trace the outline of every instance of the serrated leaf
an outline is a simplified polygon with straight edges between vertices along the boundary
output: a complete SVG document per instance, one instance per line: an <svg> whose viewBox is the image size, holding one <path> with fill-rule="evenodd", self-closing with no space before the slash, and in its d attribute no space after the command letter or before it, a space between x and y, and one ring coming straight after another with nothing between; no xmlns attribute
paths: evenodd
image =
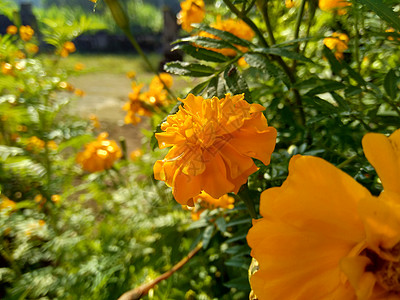
<svg viewBox="0 0 400 300"><path fill-rule="evenodd" d="M177 61L168 63L164 66L164 70L169 73L171 73L177 75L196 77L203 77L212 75L215 71L214 68L201 64L196 63L182 62Z"/></svg>
<svg viewBox="0 0 400 300"><path fill-rule="evenodd" d="M278 67L271 62L265 55L258 53L246 53L244 56L246 62L252 67L259 69L264 70L272 77L282 81L289 89L291 85L291 83L289 77Z"/></svg>
<svg viewBox="0 0 400 300"><path fill-rule="evenodd" d="M236 67L232 65L226 69L224 73L224 79L227 86L230 92L234 94L234 95L243 93L245 94L245 98L247 102L252 103L252 98L246 81L245 80L238 71Z"/></svg>
<svg viewBox="0 0 400 300"><path fill-rule="evenodd" d="M229 32L210 27L210 26L203 24L198 24L197 27L200 30L205 31L218 37L227 42L231 43L235 45L238 45L246 47L251 47L252 45L253 44L248 41L240 38L233 34Z"/></svg>
<svg viewBox="0 0 400 300"><path fill-rule="evenodd" d="M207 98L212 98L213 96L217 96L217 91L218 87L219 77L213 77L209 82L209 83L206 89L207 92L206 95Z"/></svg>
<svg viewBox="0 0 400 300"><path fill-rule="evenodd" d="M373 11L382 19L389 23L392 27L400 31L400 19L397 13L396 13L388 6L381 0L355 0L361 4L366 6Z"/></svg>
<svg viewBox="0 0 400 300"><path fill-rule="evenodd" d="M236 47L229 43L225 41L206 37L196 36L191 36L181 39L180 39L174 42L174 44L177 43L185 42L194 43L199 46L207 48L222 49L229 48L238 51Z"/></svg>
<svg viewBox="0 0 400 300"><path fill-rule="evenodd" d="M206 61L217 62L225 62L230 59L229 58L218 52L217 52L203 48L197 47L191 44L177 44L172 50L180 49L182 50L189 55L197 59Z"/></svg>
<svg viewBox="0 0 400 300"><path fill-rule="evenodd" d="M397 86L397 83L399 79L400 78L396 76L396 72L392 69L386 75L384 79L384 88L388 96L392 99L396 99L398 94L399 90Z"/></svg>
<svg viewBox="0 0 400 300"><path fill-rule="evenodd" d="M295 60L307 62L314 63L312 60L296 52L292 51L291 51L285 48L272 47L270 48L260 48L254 49L254 52L259 53L269 54L286 57Z"/></svg>

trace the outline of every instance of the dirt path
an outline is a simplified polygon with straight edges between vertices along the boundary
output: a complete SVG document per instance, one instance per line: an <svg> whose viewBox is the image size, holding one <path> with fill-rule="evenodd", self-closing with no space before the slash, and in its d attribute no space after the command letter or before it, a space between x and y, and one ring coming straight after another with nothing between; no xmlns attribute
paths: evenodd
<svg viewBox="0 0 400 300"><path fill-rule="evenodd" d="M81 89L85 92L85 96L72 103L70 111L74 114L86 119L93 113L98 117L101 125L100 131L106 131L110 134L110 138L118 141L120 136L126 137L128 153L141 146L141 128L145 128L150 129L148 122L146 120L138 125L124 124L124 118L126 113L122 108L124 104L128 101L128 95L131 91L131 85L130 81L125 75L121 74L90 73L75 78L71 78L70 81L75 87Z"/></svg>

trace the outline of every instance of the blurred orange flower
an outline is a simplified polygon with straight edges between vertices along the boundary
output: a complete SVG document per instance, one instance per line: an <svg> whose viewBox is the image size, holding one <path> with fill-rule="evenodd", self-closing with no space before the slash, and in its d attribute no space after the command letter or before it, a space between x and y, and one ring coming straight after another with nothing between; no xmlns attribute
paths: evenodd
<svg viewBox="0 0 400 300"><path fill-rule="evenodd" d="M27 52L34 54L35 54L39 51L39 47L35 44L31 43L27 43L25 47Z"/></svg>
<svg viewBox="0 0 400 300"><path fill-rule="evenodd" d="M21 39L24 41L30 41L34 34L34 31L31 26L27 25L26 26L22 25L19 30Z"/></svg>
<svg viewBox="0 0 400 300"><path fill-rule="evenodd" d="M334 32L333 34L332 32L332 37L324 38L323 42L325 46L334 51L334 53L335 57L339 60L343 59L343 52L348 49L349 36L345 35L347 34Z"/></svg>
<svg viewBox="0 0 400 300"><path fill-rule="evenodd" d="M216 23L211 24L211 27L224 31L226 31L238 37L249 41L252 40L255 35L254 31L243 21L240 19L231 19L221 20L221 16L218 14ZM234 49L227 48L223 49L212 49L213 51L218 52L227 56L235 56L236 52ZM221 39L207 32L199 32L199 36L207 37L215 39ZM239 45L235 45L239 50L243 52L247 52L248 48Z"/></svg>
<svg viewBox="0 0 400 300"><path fill-rule="evenodd" d="M74 68L76 71L80 71L84 69L85 69L85 65L82 63L79 62L75 64Z"/></svg>
<svg viewBox="0 0 400 300"><path fill-rule="evenodd" d="M132 79L136 77L136 72L134 71L128 71L126 74L126 76L130 79Z"/></svg>
<svg viewBox="0 0 400 300"><path fill-rule="evenodd" d="M123 107L123 109L127 111L127 115L125 117L124 122L127 124L131 124L135 125L141 122L141 116L151 116L152 112L147 108L144 102L141 98L141 94L140 92L143 86L143 84L137 85L134 81L132 84L132 90L133 90L129 95L129 102L126 103Z"/></svg>
<svg viewBox="0 0 400 300"><path fill-rule="evenodd" d="M16 204L15 202L11 200L7 197L3 195L0 195L1 202L0 203L0 210L4 210L6 209L12 211L16 209Z"/></svg>
<svg viewBox="0 0 400 300"><path fill-rule="evenodd" d="M13 75L13 67L10 63L2 62L1 68L1 72L5 75Z"/></svg>
<svg viewBox="0 0 400 300"><path fill-rule="evenodd" d="M173 84L173 79L171 75L167 73L161 73L158 75L154 76L151 82L150 83L149 88L152 89L156 90L163 89L165 84L166 87L171 88Z"/></svg>
<svg viewBox="0 0 400 300"><path fill-rule="evenodd" d="M135 150L134 150L130 153L130 157L132 161L136 161L137 159L143 155L143 151L139 148Z"/></svg>
<svg viewBox="0 0 400 300"><path fill-rule="evenodd" d="M35 136L33 136L28 139L26 147L26 150L36 152L40 152L45 146L45 142L37 137Z"/></svg>
<svg viewBox="0 0 400 300"><path fill-rule="evenodd" d="M9 25L6 29L6 33L11 35L15 35L18 31L18 28L14 25Z"/></svg>
<svg viewBox="0 0 400 300"><path fill-rule="evenodd" d="M268 126L267 121L262 113L264 109L261 105L248 103L244 98L244 94L232 96L228 94L223 98L204 99L203 97L189 94L186 99L179 99L184 103L176 114L168 116L167 121L161 125L162 133L156 133L160 149L172 147L164 159L156 162L154 166L154 175L157 180L165 181L168 186L172 187L172 191L175 198L180 204L193 206L194 202L192 198L200 194L203 190L213 197L218 198L229 192L237 193L241 185L247 181L248 176L258 170L252 159L256 158L262 161L265 165L269 164L271 154L275 146L276 132L275 128Z"/></svg>
<svg viewBox="0 0 400 300"><path fill-rule="evenodd" d="M329 12L336 12L340 15L343 15L347 13L346 7L351 6L351 2L347 0L319 0L319 6L321 10Z"/></svg>
<svg viewBox="0 0 400 300"><path fill-rule="evenodd" d="M61 196L57 194L55 194L51 196L51 201L55 203L59 203L61 199Z"/></svg>
<svg viewBox="0 0 400 300"><path fill-rule="evenodd" d="M98 128L100 128L100 123L97 116L95 114L91 114L90 113L89 118L92 122L93 127Z"/></svg>
<svg viewBox="0 0 400 300"><path fill-rule="evenodd" d="M109 133L103 132L98 136L97 140L94 141L85 145L85 151L78 153L76 160L82 167L85 171L92 172L102 171L106 169L110 169L116 160L118 160L122 155L122 153L115 141L107 139Z"/></svg>
<svg viewBox="0 0 400 300"><path fill-rule="evenodd" d="M387 33L395 33L399 34L399 32L396 32L394 28L390 28L384 31ZM393 41L394 39L394 37L389 35L387 38L388 40ZM396 39L400 41L400 37L398 38Z"/></svg>
<svg viewBox="0 0 400 300"><path fill-rule="evenodd" d="M181 10L178 15L178 22L182 27L182 29L188 32L192 31L193 27L192 28L191 24L196 23L200 23L204 19L205 13L205 5L203 1L204 0L186 0L180 3L181 9Z"/></svg>
<svg viewBox="0 0 400 300"><path fill-rule="evenodd" d="M82 90L77 88L76 90L75 88L74 94L80 97L81 97L85 96L85 92Z"/></svg>
<svg viewBox="0 0 400 300"><path fill-rule="evenodd" d="M75 52L76 50L75 44L73 42L69 41L68 41L64 43L62 48L60 52L60 54L62 57L66 57L71 53Z"/></svg>
<svg viewBox="0 0 400 300"><path fill-rule="evenodd" d="M343 300L364 299L399 299L400 283L400 150L400 130L396 130L389 138L382 134L370 133L363 137L364 154L375 168L383 185L383 191L377 198L347 174L320 158L297 155L292 158L289 164L289 176L282 186L266 190L261 194L260 211L263 218L253 221L253 226L248 233L247 240L252 250L251 255L259 262L259 269L250 279L252 288L259 299L339 299Z"/></svg>

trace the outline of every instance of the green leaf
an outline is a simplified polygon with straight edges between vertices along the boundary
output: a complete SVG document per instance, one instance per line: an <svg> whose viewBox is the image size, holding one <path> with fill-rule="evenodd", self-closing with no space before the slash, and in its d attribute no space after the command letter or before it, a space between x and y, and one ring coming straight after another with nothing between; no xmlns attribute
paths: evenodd
<svg viewBox="0 0 400 300"><path fill-rule="evenodd" d="M225 283L224 282L224 286L231 288L235 288L239 290L250 290L250 287L249 282L247 277L238 277L240 278L236 278Z"/></svg>
<svg viewBox="0 0 400 300"><path fill-rule="evenodd" d="M291 85L291 83L289 78L284 72L284 71L272 63L265 55L258 53L245 53L244 57L247 63L252 67L266 71L270 76L277 79L282 81L289 89Z"/></svg>
<svg viewBox="0 0 400 300"><path fill-rule="evenodd" d="M24 153L23 149L17 147L13 147L2 145L0 145L0 157L1 161L5 161L8 157L20 155Z"/></svg>
<svg viewBox="0 0 400 300"><path fill-rule="evenodd" d="M214 68L202 64L185 62L175 61L176 62L171 62L166 64L164 68L166 72L168 72L177 75L196 77L203 77L212 75L215 71Z"/></svg>
<svg viewBox="0 0 400 300"><path fill-rule="evenodd" d="M238 256L235 256L226 261L225 260L225 265L243 269L247 270L249 268L250 260L249 258L240 255L236 255Z"/></svg>
<svg viewBox="0 0 400 300"><path fill-rule="evenodd" d="M323 51L323 55L327 58L330 65L333 73L336 74L337 74L341 71L343 67L339 61L336 58L332 52L328 47L324 46Z"/></svg>
<svg viewBox="0 0 400 300"><path fill-rule="evenodd" d="M207 48L222 49L229 48L238 51L236 47L229 43L225 41L206 37L196 36L190 36L176 41L172 44L178 43L185 42L193 43L199 46Z"/></svg>
<svg viewBox="0 0 400 300"><path fill-rule="evenodd" d="M211 239L213 235L214 229L215 228L214 225L210 224L212 225L207 226L203 233L203 240L202 238L203 245L203 249L206 249L208 246Z"/></svg>
<svg viewBox="0 0 400 300"><path fill-rule="evenodd" d="M314 63L312 60L296 52L288 50L289 49L283 48L273 47L271 48L258 48L254 50L254 52L259 53L269 54L286 57L295 60L307 62Z"/></svg>
<svg viewBox="0 0 400 300"><path fill-rule="evenodd" d="M221 216L217 218L215 222L217 226L217 227L221 232L225 232L227 227L226 224L226 223L225 219Z"/></svg>
<svg viewBox="0 0 400 300"><path fill-rule="evenodd" d="M250 103L252 102L252 98L247 84L245 80L238 71L236 67L232 65L226 69L224 73L224 78L227 86L230 92L235 95L244 93L246 101Z"/></svg>
<svg viewBox="0 0 400 300"><path fill-rule="evenodd" d="M206 97L209 98L213 98L211 97L217 96L217 92L218 88L219 77L213 77L210 81L208 85L206 91L207 89Z"/></svg>
<svg viewBox="0 0 400 300"><path fill-rule="evenodd" d="M202 94L208 85L209 84L209 80L207 80L195 86L189 93L191 93L195 95L198 95Z"/></svg>
<svg viewBox="0 0 400 300"><path fill-rule="evenodd" d="M217 52L203 48L197 47L191 44L185 44L179 44L174 47L171 51L178 49L182 50L189 55L197 59L206 61L219 62L225 62L230 59L229 58L218 52Z"/></svg>
<svg viewBox="0 0 400 300"><path fill-rule="evenodd" d="M220 39L235 45L238 45L246 47L251 47L253 44L246 40L242 39L231 33L226 31L224 31L210 27L204 24L198 24L196 27L200 30L205 31L216 36L220 38Z"/></svg>
<svg viewBox="0 0 400 300"><path fill-rule="evenodd" d="M321 94L328 92L334 91L345 88L346 87L343 83L331 80L324 80L323 82L316 87L307 92L305 95L310 96Z"/></svg>
<svg viewBox="0 0 400 300"><path fill-rule="evenodd" d="M384 79L384 88L389 97L394 100L395 99L396 99L399 92L399 90L397 84L399 78L396 74L396 73L392 68L386 75Z"/></svg>
<svg viewBox="0 0 400 300"><path fill-rule="evenodd" d="M382 19L389 23L392 27L400 31L400 19L397 13L396 13L388 6L381 0L355 0L361 4L366 6L373 11Z"/></svg>

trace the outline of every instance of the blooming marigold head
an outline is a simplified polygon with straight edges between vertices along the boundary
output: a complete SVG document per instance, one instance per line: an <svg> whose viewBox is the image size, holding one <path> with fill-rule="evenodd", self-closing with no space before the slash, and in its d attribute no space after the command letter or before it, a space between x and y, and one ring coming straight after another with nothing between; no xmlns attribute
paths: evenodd
<svg viewBox="0 0 400 300"><path fill-rule="evenodd" d="M124 122L127 124L131 124L136 125L142 121L141 116L151 116L153 112L149 110L148 106L143 99L143 95L141 91L143 84L137 85L134 81L132 84L132 91L129 95L129 101L122 108L127 111L127 115L125 117Z"/></svg>
<svg viewBox="0 0 400 300"><path fill-rule="evenodd" d="M248 103L244 98L244 94L232 96L228 94L223 98L214 97L209 99L189 94L186 99L182 99L183 104L177 113L168 117L161 127L164 132L155 134L160 148L172 147L164 159L156 162L154 166L154 175L156 179L165 181L168 186L172 187L172 191L175 198L180 204L193 206L193 197L204 191L214 198L219 198L229 192L238 192L240 186L246 182L249 175L258 170L252 158L260 159L265 165L269 164L271 155L275 147L276 131L273 127L268 126L267 121L262 113L264 109L261 105Z"/></svg>
<svg viewBox="0 0 400 300"><path fill-rule="evenodd" d="M97 140L90 143L85 146L85 151L78 153L76 160L82 167L85 171L92 172L102 171L106 169L110 169L116 160L118 160L122 155L122 153L115 141L107 139L108 135L105 131L98 136Z"/></svg>
<svg viewBox="0 0 400 300"><path fill-rule="evenodd" d="M214 28L220 30L229 32L238 37L249 41L252 40L255 35L254 31L243 21L240 19L230 19L222 20L219 15L216 22L210 25ZM227 48L223 49L212 49L213 51L218 52L227 56L235 56L236 52L234 49ZM208 37L210 38L219 39L219 38L207 32L200 32L200 36ZM234 45L243 52L247 52L248 48L238 45Z"/></svg>
<svg viewBox="0 0 400 300"><path fill-rule="evenodd" d="M6 30L6 33L11 35L15 35L18 31L18 28L14 25L9 25Z"/></svg>
<svg viewBox="0 0 400 300"><path fill-rule="evenodd" d="M334 32L331 37L326 38L325 37L323 41L325 46L334 51L334 54L337 59L343 59L343 52L348 49L349 36L348 38L347 34Z"/></svg>
<svg viewBox="0 0 400 300"><path fill-rule="evenodd" d="M351 2L347 0L319 0L319 6L321 10L329 12L336 12L340 15L343 15L347 13L346 7L347 7L351 5Z"/></svg>
<svg viewBox="0 0 400 300"><path fill-rule="evenodd" d="M24 41L30 41L34 34L34 31L31 26L27 25L26 26L22 25L19 30L21 39Z"/></svg>
<svg viewBox="0 0 400 300"><path fill-rule="evenodd" d="M248 234L247 239L252 250L251 255L259 262L259 269L251 278L251 285L258 299L364 299L399 299L400 283L400 130L396 130L389 138L381 134L369 133L363 139L363 147L367 158L375 168L382 182L384 190L378 197L372 196L370 192L348 175L322 159L297 155L292 158L289 165L289 176L282 186L266 190L261 194L260 211L263 218L253 222L253 226Z"/></svg>
<svg viewBox="0 0 400 300"><path fill-rule="evenodd" d="M182 29L188 32L192 31L193 27L192 28L191 24L196 23L200 23L204 19L205 13L205 5L203 0L186 0L182 2L181 3L181 10L178 15L178 22L182 27Z"/></svg>

